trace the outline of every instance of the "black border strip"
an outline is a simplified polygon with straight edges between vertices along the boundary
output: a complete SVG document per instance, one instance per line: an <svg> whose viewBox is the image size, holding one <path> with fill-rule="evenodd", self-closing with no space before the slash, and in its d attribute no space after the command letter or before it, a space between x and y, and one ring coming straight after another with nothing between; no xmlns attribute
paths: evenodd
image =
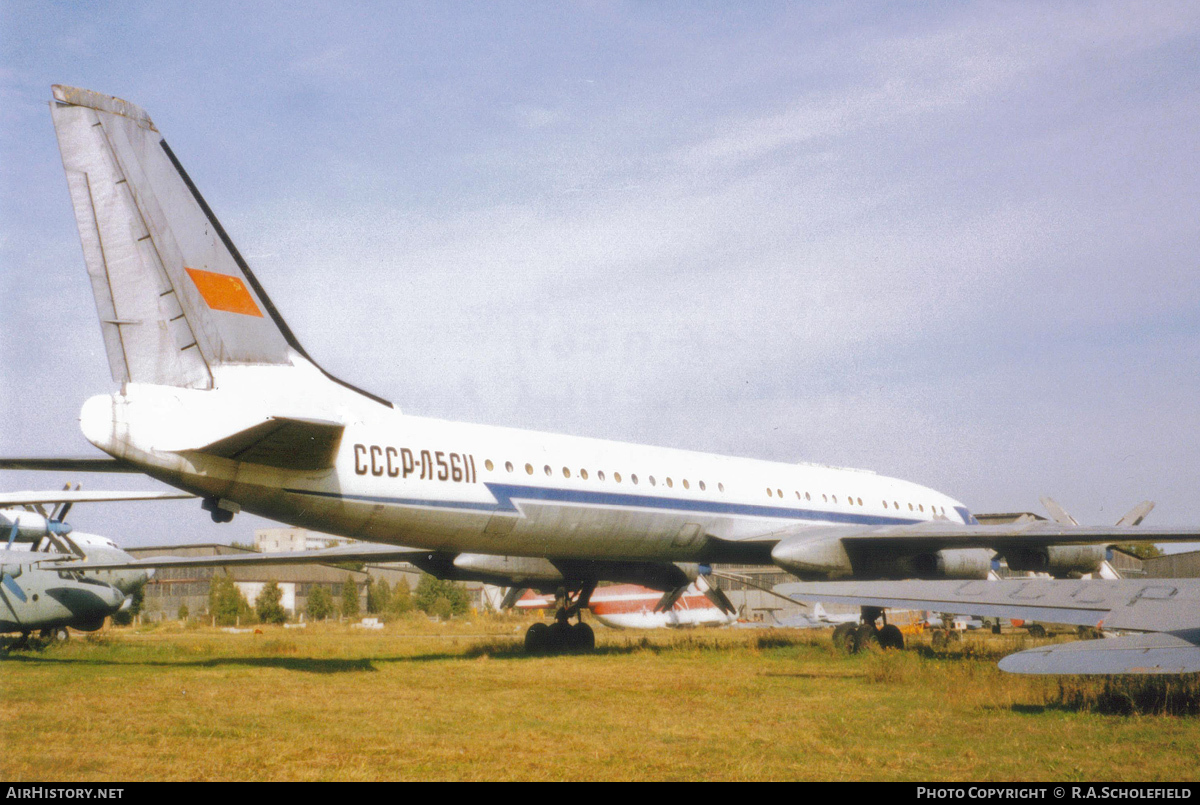
<svg viewBox="0 0 1200 805"><path fill-rule="evenodd" d="M277 310L204 199L165 140L161 138L160 145L181 177L235 261L244 274L270 316L283 335L287 343L301 355L320 370L327 378L349 389L381 404L394 408L394 403L350 384L332 375L313 360L303 348Z"/></svg>

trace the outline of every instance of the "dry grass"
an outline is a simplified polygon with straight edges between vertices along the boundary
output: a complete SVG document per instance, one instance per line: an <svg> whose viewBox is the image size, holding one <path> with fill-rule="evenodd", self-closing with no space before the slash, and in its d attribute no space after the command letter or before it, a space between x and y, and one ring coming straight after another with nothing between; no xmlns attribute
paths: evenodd
<svg viewBox="0 0 1200 805"><path fill-rule="evenodd" d="M1014 649L1014 639L974 636L951 654L935 654L926 648L845 658L832 652L827 633L720 631L673 633L598 632L598 652L590 656L526 657L520 647L524 622L505 618L432 625L416 621L389 624L384 632L365 632L334 624L234 635L207 629L122 630L37 651L14 652L0 664L0 776L9 780L139 780L613 779L1192 780L1200 750L1200 718L1117 713L1195 712L1198 684L1195 678L1162 695L1161 682L1014 676L996 670L995 659ZM1186 704L1182 709L1155 705L1164 696Z"/></svg>

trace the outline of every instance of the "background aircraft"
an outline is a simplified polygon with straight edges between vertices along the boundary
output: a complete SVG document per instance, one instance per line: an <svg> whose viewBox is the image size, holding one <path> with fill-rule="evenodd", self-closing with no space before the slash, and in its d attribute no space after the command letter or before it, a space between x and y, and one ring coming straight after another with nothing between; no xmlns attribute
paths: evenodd
<svg viewBox="0 0 1200 805"><path fill-rule="evenodd" d="M186 499L192 495L169 492L81 492L77 489L49 493L35 492L0 493L0 528L8 539L0 554L0 633L21 633L24 639L36 631L65 638L67 627L89 632L100 628L106 619L130 604L130 594L153 574L151 570L126 566L134 559L106 537L74 531L64 519L73 504L80 502ZM125 566L83 571L79 566L87 557ZM44 505L55 505L55 511L46 513Z"/></svg>
<svg viewBox="0 0 1200 805"><path fill-rule="evenodd" d="M717 599L703 576L680 591L662 592L638 585L621 584L598 587L589 599L588 610L600 623L613 628L647 629L729 625L737 622L737 614L722 593ZM556 609L555 597L529 593L517 600L514 607L519 610Z"/></svg>

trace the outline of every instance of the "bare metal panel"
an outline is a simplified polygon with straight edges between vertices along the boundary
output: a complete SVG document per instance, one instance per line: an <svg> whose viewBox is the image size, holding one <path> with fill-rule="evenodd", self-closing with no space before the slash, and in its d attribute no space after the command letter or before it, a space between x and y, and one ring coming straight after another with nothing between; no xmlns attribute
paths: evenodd
<svg viewBox="0 0 1200 805"><path fill-rule="evenodd" d="M243 272L220 225L208 212L145 113L127 102L83 90L56 86L52 112L113 373L115 379L198 388L212 387L208 366L225 363L290 364L288 343L275 321L272 308L258 293L254 281ZM250 301L243 310L232 310L212 291L198 286L195 277L215 277Z"/></svg>

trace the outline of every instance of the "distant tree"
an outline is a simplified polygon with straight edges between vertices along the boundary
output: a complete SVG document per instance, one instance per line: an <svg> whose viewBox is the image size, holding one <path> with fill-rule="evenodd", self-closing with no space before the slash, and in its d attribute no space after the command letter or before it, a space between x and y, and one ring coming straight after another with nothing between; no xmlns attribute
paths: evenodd
<svg viewBox="0 0 1200 805"><path fill-rule="evenodd" d="M281 624L287 621L288 617L286 609L281 604L283 593L276 581L270 580L264 586L257 597L255 603L255 611L260 622L265 623Z"/></svg>
<svg viewBox="0 0 1200 805"><path fill-rule="evenodd" d="M231 547L252 552L259 552L257 547L255 545L251 544L235 541L231 543Z"/></svg>
<svg viewBox="0 0 1200 805"><path fill-rule="evenodd" d="M315 585L310 590L307 600L307 615L314 620L322 620L333 614L333 597L325 586Z"/></svg>
<svg viewBox="0 0 1200 805"><path fill-rule="evenodd" d="M357 586L352 576L348 574L342 586L341 607L341 616L349 618L358 616L360 611L359 602L359 595Z"/></svg>
<svg viewBox="0 0 1200 805"><path fill-rule="evenodd" d="M389 609L391 601L391 589L386 579L369 578L367 584L367 610L372 615L386 613Z"/></svg>
<svg viewBox="0 0 1200 805"><path fill-rule="evenodd" d="M142 581L130 589L127 594L132 597L131 605L127 608L112 615L112 622L117 625L128 625L132 623L134 619L141 611L144 601L145 587L146 581Z"/></svg>
<svg viewBox="0 0 1200 805"><path fill-rule="evenodd" d="M177 616L178 620L186 622L189 616L189 610L186 604L181 604L178 611Z"/></svg>
<svg viewBox="0 0 1200 805"><path fill-rule="evenodd" d="M253 611L242 592L238 589L231 578L226 575L214 575L210 586L209 599L209 614L215 617L217 625L230 626L239 623L253 623Z"/></svg>
<svg viewBox="0 0 1200 805"><path fill-rule="evenodd" d="M416 608L427 613L447 617L451 614L459 615L468 613L470 606L470 596L461 584L440 580L428 574L422 574L413 598ZM445 599L445 603L440 603L438 599ZM448 607L449 612L443 614Z"/></svg>
<svg viewBox="0 0 1200 805"><path fill-rule="evenodd" d="M402 576L396 583L391 593L390 610L396 614L404 614L412 611L413 607L412 593L406 578Z"/></svg>
<svg viewBox="0 0 1200 805"><path fill-rule="evenodd" d="M1163 552L1157 545L1150 543L1131 543L1113 546L1118 550L1144 560L1164 555Z"/></svg>

